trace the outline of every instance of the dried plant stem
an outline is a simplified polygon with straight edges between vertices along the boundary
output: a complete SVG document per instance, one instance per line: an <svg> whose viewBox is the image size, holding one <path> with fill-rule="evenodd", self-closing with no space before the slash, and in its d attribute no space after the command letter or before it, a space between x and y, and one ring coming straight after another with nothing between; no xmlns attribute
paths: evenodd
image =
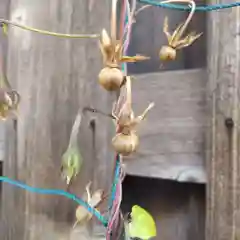
<svg viewBox="0 0 240 240"><path fill-rule="evenodd" d="M145 5L141 7L137 10L136 9L135 16L135 17L142 11L150 7L152 7L152 5Z"/></svg>
<svg viewBox="0 0 240 240"><path fill-rule="evenodd" d="M68 34L53 32L45 30L43 30L35 28L21 24L11 21L10 20L0 19L0 23L8 25L10 25L26 30L42 34L47 35L58 37L67 38L76 38L74 39L81 38L99 38L99 34Z"/></svg>
<svg viewBox="0 0 240 240"><path fill-rule="evenodd" d="M118 115L118 119L127 119L133 114L132 109L132 99L131 84L131 80L130 76L127 76L126 79L125 87L126 91L125 93L126 95L125 101L122 106L119 110ZM120 95L121 97L121 94ZM120 105L120 102L119 103Z"/></svg>
<svg viewBox="0 0 240 240"><path fill-rule="evenodd" d="M116 30L117 26L116 28L117 24L117 4L118 0L112 0L112 11L111 15L112 13L111 18L111 38L114 43L116 42L117 28Z"/></svg>
<svg viewBox="0 0 240 240"><path fill-rule="evenodd" d="M129 108L130 109L131 109L132 103L132 95L131 84L131 80L130 76L127 76L126 79L126 103Z"/></svg>
<svg viewBox="0 0 240 240"><path fill-rule="evenodd" d="M130 16L128 23L126 27L126 31L125 32L127 33L127 37L125 42L124 45L124 52L126 52L126 50L129 44L131 31L133 22L134 22L134 18L136 9L136 0L132 0L132 6ZM129 5L129 2L128 3Z"/></svg>
<svg viewBox="0 0 240 240"><path fill-rule="evenodd" d="M108 114L100 110L94 108L88 107L84 107L83 110L83 112L88 111L93 113L97 113L107 117L109 117L115 120L116 119L112 114Z"/></svg>
<svg viewBox="0 0 240 240"><path fill-rule="evenodd" d="M122 2L121 13L120 18L119 31L119 35L120 39L123 39L124 31L124 24L125 18L124 20L125 16L126 10L125 10L127 6L127 1L129 0L123 0ZM121 43L122 45L122 40Z"/></svg>
<svg viewBox="0 0 240 240"><path fill-rule="evenodd" d="M177 34L177 39L180 39L182 36L187 27L193 16L196 8L196 5L194 1L192 0L168 0L160 2L163 3L170 3L174 2L181 3L189 3L191 6L191 10L188 16L188 17L185 22L179 30L179 32Z"/></svg>

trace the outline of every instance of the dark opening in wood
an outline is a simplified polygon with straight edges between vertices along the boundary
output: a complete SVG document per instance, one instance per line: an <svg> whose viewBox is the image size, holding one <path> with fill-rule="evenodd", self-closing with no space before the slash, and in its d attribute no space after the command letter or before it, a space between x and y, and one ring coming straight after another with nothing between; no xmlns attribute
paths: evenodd
<svg viewBox="0 0 240 240"><path fill-rule="evenodd" d="M130 212L133 205L138 205L144 208L152 214L157 224L158 235L155 239L168 240L204 240L205 224L205 184L179 183L175 181L155 179L128 176L124 181L123 186L123 197L122 208L124 213Z"/></svg>

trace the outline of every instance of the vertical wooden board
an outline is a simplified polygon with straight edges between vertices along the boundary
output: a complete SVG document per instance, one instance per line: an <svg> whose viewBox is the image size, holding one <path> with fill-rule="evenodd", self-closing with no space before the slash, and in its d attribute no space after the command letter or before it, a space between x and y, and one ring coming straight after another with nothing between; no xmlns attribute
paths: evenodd
<svg viewBox="0 0 240 240"><path fill-rule="evenodd" d="M110 145L111 140L111 136L114 131L114 127L111 118L97 114L90 115L90 119L95 121L96 127L95 125L96 149L96 153L93 160L93 169L95 176L95 187L97 188L101 187L108 188L111 180L111 176L114 159L113 158L113 151ZM88 41L87 46L87 79L91 80L93 84L89 85L90 89L92 102L91 104L94 108L102 110L103 112L110 113L112 110L112 105L115 98L114 94L108 92L98 84L98 75L103 66L102 61L102 56L99 48L97 43L93 41ZM109 29L110 23L110 8L111 4L106 0L100 1L93 1L89 1L88 6L88 23L87 28L92 32L96 32L100 33L103 28ZM101 18L101 21L98 20Z"/></svg>
<svg viewBox="0 0 240 240"><path fill-rule="evenodd" d="M239 97L239 77L240 61L239 54L240 50L239 46L240 40L239 30L240 18L240 12L239 8L233 8L214 12L209 14L208 23L208 66L209 80L208 87L209 117L209 123L211 123L211 130L208 134L207 157L208 178L209 180L207 194L207 213L206 236L206 240L235 240L240 238L240 224L239 219L240 215L239 174ZM228 1L213 1L212 3L221 4L228 3ZM226 126L226 119L232 119L233 127L230 120Z"/></svg>
<svg viewBox="0 0 240 240"><path fill-rule="evenodd" d="M8 152L8 159L9 165L4 168L6 176L11 172L10 177L23 181L32 186L48 188L63 188L64 184L60 178L60 170L61 156L66 149L72 125L79 107L93 105L96 101L91 99L98 93L95 74L99 65L99 57L95 59L97 48L97 40L73 40L59 39L48 36L44 36L15 28L11 28L9 34L8 75L11 82L17 89L22 96L16 130L9 126L11 132L9 144L11 148ZM76 204L62 197L39 195L21 191L18 201L15 200L13 204L8 204L7 198L11 195L20 191L11 186L5 185L3 191L5 202L3 216L7 223L3 232L4 240L17 239L68 239L71 228L74 222L74 212ZM16 0L11 3L11 20L27 25L58 32L75 33L87 33L101 30L99 25L95 28L96 20L90 23L90 2L73 0L69 1L55 0L51 1L45 0L38 2L26 0ZM92 151L93 138L89 124L91 118L88 114L84 119L80 131L80 144L84 161L82 172L70 190L80 196L85 185L93 177L92 166L95 161ZM97 144L104 150L95 154L106 161L108 152L104 145L109 135L104 132L102 136L96 137ZM106 94L100 103L107 106L108 97ZM76 233L71 239L83 237L82 233ZM105 177L103 173L100 182L105 186ZM12 222L13 218L19 219L21 217L22 221ZM104 120L100 119L98 123L100 127ZM102 1L105 5L107 8L108 1ZM107 22L107 17L102 24ZM90 49L94 45L94 50ZM12 144L16 142L16 147ZM100 1L96 4L101 5Z"/></svg>
<svg viewBox="0 0 240 240"><path fill-rule="evenodd" d="M112 182L112 175L115 161L114 152L111 146L111 139L115 131L112 119L98 114L89 114L89 122L93 121L95 125L95 130L91 126L95 141L91 144L95 145L92 150L92 160L91 173L93 173L93 189L104 189L106 194L110 193L110 189ZM98 84L98 75L103 66L102 61L102 57L98 45L93 41L88 41L86 50L87 58L87 70L86 75L87 81L93 81L88 86L91 93L91 106L97 109L99 109L106 113L111 113L113 101L115 101L115 93L110 93L108 92ZM87 26L88 31L101 33L103 27L109 31L110 23L110 12L111 2L107 0L96 1L88 1L88 5ZM102 225L95 221L93 221L93 230L94 234L103 233ZM106 202L101 205L101 209L106 209Z"/></svg>
<svg viewBox="0 0 240 240"><path fill-rule="evenodd" d="M4 72L6 70L7 56L7 49L8 43L7 45L8 40L7 36L4 33L1 27L0 36L0 63L3 67ZM0 122L0 161L3 161L4 159L4 142L5 128L5 124L2 122ZM1 18L8 18L10 1L0 1L0 14Z"/></svg>

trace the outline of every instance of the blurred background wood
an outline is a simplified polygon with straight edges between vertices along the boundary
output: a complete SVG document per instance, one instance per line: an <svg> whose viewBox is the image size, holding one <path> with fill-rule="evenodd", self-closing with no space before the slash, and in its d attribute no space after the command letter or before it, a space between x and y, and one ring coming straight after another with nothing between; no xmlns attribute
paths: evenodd
<svg viewBox="0 0 240 240"><path fill-rule="evenodd" d="M208 108L209 123L212 130L208 132L207 147L207 161L208 177L209 181L207 185L207 212L206 235L206 240L235 240L240 239L240 195L239 191L240 183L240 154L239 149L240 145L239 118L240 108L239 95L240 87L239 83L240 79L240 35L239 31L240 21L240 9L239 8L226 9L219 12L214 12L209 14L208 25ZM213 1L213 3L218 4L230 3L228 1ZM230 124L226 125L227 118ZM234 125L231 125L231 118Z"/></svg>

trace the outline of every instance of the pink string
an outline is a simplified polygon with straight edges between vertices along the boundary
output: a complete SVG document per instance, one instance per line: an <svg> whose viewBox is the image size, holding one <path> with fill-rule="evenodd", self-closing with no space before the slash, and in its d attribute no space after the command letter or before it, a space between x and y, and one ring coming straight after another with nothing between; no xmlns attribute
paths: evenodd
<svg viewBox="0 0 240 240"><path fill-rule="evenodd" d="M117 229L119 224L120 211L120 207L122 199L122 182L124 174L122 167L122 163L121 165L121 173L116 188L116 193L111 212L108 225L107 228L106 236L106 240L110 240L111 238L111 233L116 232ZM122 20L124 21L123 23L120 23L120 25L124 26L125 19L126 17L126 12L128 12L128 22L124 29L124 33L123 34L127 33L126 39L124 43L123 53L126 54L128 46L129 46L131 32L133 19L134 14L136 7L136 0L133 0L132 4L132 8L131 15L130 17L129 10L130 8L128 0L124 0L128 2L127 3L122 5L126 7L122 10L123 12L123 16L124 16ZM124 65L125 75L127 72L127 67L125 63ZM127 7L128 11L125 11Z"/></svg>
<svg viewBox="0 0 240 240"><path fill-rule="evenodd" d="M132 3L131 15L128 20L128 24L125 27L124 32L127 33L126 39L124 45L124 53L125 55L128 48L130 42L130 38L131 34L133 21L134 15L136 8L136 0L133 0ZM127 8L131 8L130 7L129 5L130 5L128 1L127 2Z"/></svg>
<svg viewBox="0 0 240 240"><path fill-rule="evenodd" d="M111 233L118 227L119 213L122 197L122 186L121 179L119 179L119 181L116 187L116 195L113 204L111 213L111 217L109 221L107 229L106 240L110 240L111 238ZM114 226L115 228L112 227Z"/></svg>

